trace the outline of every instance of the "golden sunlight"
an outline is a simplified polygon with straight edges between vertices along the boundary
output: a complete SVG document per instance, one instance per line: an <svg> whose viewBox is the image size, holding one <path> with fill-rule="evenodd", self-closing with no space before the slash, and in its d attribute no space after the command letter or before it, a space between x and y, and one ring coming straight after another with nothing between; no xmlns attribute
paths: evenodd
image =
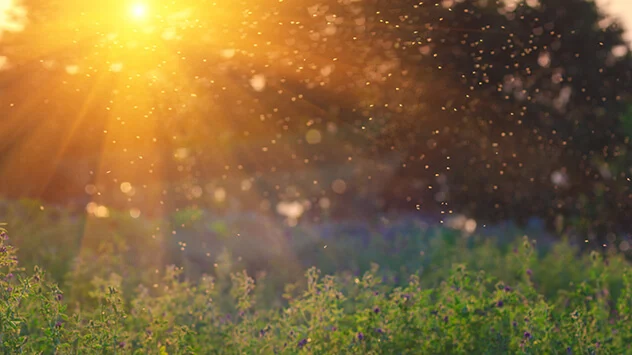
<svg viewBox="0 0 632 355"><path fill-rule="evenodd" d="M130 13L133 18L137 20L142 20L146 18L148 14L148 8L147 4L143 3L134 3L130 8Z"/></svg>

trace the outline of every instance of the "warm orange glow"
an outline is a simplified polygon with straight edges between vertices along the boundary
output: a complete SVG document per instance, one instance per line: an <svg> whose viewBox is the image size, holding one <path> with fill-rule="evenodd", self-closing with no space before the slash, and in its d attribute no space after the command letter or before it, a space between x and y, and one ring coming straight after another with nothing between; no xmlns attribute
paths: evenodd
<svg viewBox="0 0 632 355"><path fill-rule="evenodd" d="M19 49L5 58L0 52L0 74L7 75L9 67L28 67L31 74L16 81L9 95L0 95L0 145L15 132L28 131L0 166L0 186L18 185L28 176L36 176L41 183L30 188L34 196L44 192L65 164L75 166L73 154L79 156L78 147L99 145L87 159L91 195L97 208L104 204L101 186L114 184L117 190L111 199L125 199L131 208L139 208L144 216L150 214L144 208L161 209L162 194L146 191L166 191L165 175L174 153L187 144L182 138L195 133L233 132L232 113L223 111L226 100L240 99L236 106L250 106L257 118L271 107L259 101L259 95L277 92L279 83L267 71L272 64L283 78L301 80L304 59L294 61L293 47L279 37L280 24L287 20L281 11L286 3L270 0L262 2L279 5L279 10L267 11L268 6L245 8L243 2L227 0L154 1L150 0L114 0L105 2L61 1L53 16L41 11L44 21L24 21ZM19 30L4 12L11 3L11 14L27 14L36 19L38 7L16 7L17 0L0 0L0 35ZM325 83L335 63L340 71L345 59L330 53L310 56L310 66L331 68L320 72L318 82ZM210 190L213 201L220 202L230 198L227 192L218 187ZM314 129L305 138L312 145L320 143L324 132ZM203 187L191 187L191 198L199 198L206 191ZM183 163L195 160L185 154L176 156ZM277 127L262 128L260 135L271 134ZM242 190L254 191L254 185L248 180ZM226 160L230 163L231 146L226 143ZM299 96L286 90L282 96ZM50 109L42 111L42 105L50 105ZM251 177L240 175L238 181Z"/></svg>

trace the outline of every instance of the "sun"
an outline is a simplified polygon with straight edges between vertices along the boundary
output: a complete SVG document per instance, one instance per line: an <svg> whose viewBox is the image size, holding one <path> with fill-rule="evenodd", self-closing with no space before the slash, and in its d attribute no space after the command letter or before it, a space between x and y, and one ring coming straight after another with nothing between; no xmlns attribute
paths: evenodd
<svg viewBox="0 0 632 355"><path fill-rule="evenodd" d="M147 5L143 3L136 3L131 5L130 10L130 14L134 19L139 20L145 19L147 17L149 10Z"/></svg>

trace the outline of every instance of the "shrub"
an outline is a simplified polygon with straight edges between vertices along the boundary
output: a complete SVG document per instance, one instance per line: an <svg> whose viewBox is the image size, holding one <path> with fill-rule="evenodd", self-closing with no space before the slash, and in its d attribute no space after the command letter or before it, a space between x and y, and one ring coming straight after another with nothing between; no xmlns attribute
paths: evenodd
<svg viewBox="0 0 632 355"><path fill-rule="evenodd" d="M308 268L303 285L288 285L284 292L285 305L275 307L261 306L260 283L244 272L230 274L229 286L220 288L216 278L205 276L194 282L182 278L182 268L172 266L165 269L161 280L151 285L140 285L132 292L125 294L122 275L114 273L91 280L89 295L96 307L69 304L62 291L37 266L31 272L19 267L15 249L8 241L6 231L2 230L0 244L0 343L4 353L79 354L103 353L108 354L240 354L244 353L281 354L390 354L437 353L456 354L479 353L517 353L528 354L551 353L630 353L632 326L632 276L629 265L618 256L603 257L597 253L574 259L558 245L550 255L559 255L541 261L553 274L532 264L537 258L532 241L525 238L520 247L504 256L490 245L474 250L468 257L479 261L484 270L476 271L459 262L445 268L452 261L432 260L440 266L414 274L398 285L380 275L380 268L375 263L361 276L343 273L322 276L317 268ZM574 282L566 288L555 290L538 285L559 274ZM499 273L492 259L504 260L507 278L502 280L493 275ZM567 265L566 271L555 269L560 260ZM538 290L546 290L552 296L546 296Z"/></svg>

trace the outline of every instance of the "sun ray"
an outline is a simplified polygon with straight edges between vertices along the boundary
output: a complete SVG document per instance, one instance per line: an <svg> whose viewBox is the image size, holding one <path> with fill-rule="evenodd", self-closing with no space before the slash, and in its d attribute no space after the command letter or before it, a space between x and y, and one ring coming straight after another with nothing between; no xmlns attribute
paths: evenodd
<svg viewBox="0 0 632 355"><path fill-rule="evenodd" d="M97 155L89 158L94 167L89 183L99 187L101 195L90 195L92 204L109 204L154 218L164 218L173 210L168 199L185 198L192 185L226 184L230 178L239 183L255 176L261 182L249 190L254 200L267 198L266 185L280 184L279 171L261 156L263 148L278 149L280 153L271 160L303 168L300 162L292 164L290 154L307 155L310 149L293 143L304 139L304 132L297 135L280 130L275 121L292 117L291 125L304 125L300 114L306 112L326 118L332 113L318 98L325 95L338 98L338 103L349 106L365 93L360 91L351 93L329 92L328 83L350 80L338 73L358 73L364 69L346 54L318 51L324 40L334 32L324 17L320 25L308 30L296 30L309 15L301 5L272 1L252 2L228 1L177 3L117 1L101 3L75 2L46 21L36 19L28 32L29 43L17 46L19 54L12 59L18 66L46 67L57 76L50 76L23 109L37 105L44 98L59 101L75 98L72 102L58 103L56 117L65 130L56 137L46 137L46 128L37 128L23 143L24 147L37 144L48 146L50 162L38 167L38 191L51 190L50 182L63 161L72 161L72 149L87 147ZM203 154L211 169L201 162L192 167L174 160L175 151L187 146L187 137L199 138L207 135L214 149ZM99 225L90 220L86 225L81 250L96 249L96 241L88 238ZM138 196L129 196L115 190L123 182L138 188ZM103 131L103 135L81 131L88 126ZM284 248L283 235L273 236L280 249ZM313 167L306 174L326 174L330 171L316 171ZM344 24L338 24L338 31L352 31ZM276 140L292 147L282 151ZM22 159L36 160L26 154L15 153ZM242 169L236 168L247 160L251 166ZM206 96L209 102L202 102L197 96ZM271 219L275 213L273 206L268 212ZM15 127L23 126L21 121L15 120ZM221 135L233 135L226 141ZM284 255L289 261L294 255Z"/></svg>

